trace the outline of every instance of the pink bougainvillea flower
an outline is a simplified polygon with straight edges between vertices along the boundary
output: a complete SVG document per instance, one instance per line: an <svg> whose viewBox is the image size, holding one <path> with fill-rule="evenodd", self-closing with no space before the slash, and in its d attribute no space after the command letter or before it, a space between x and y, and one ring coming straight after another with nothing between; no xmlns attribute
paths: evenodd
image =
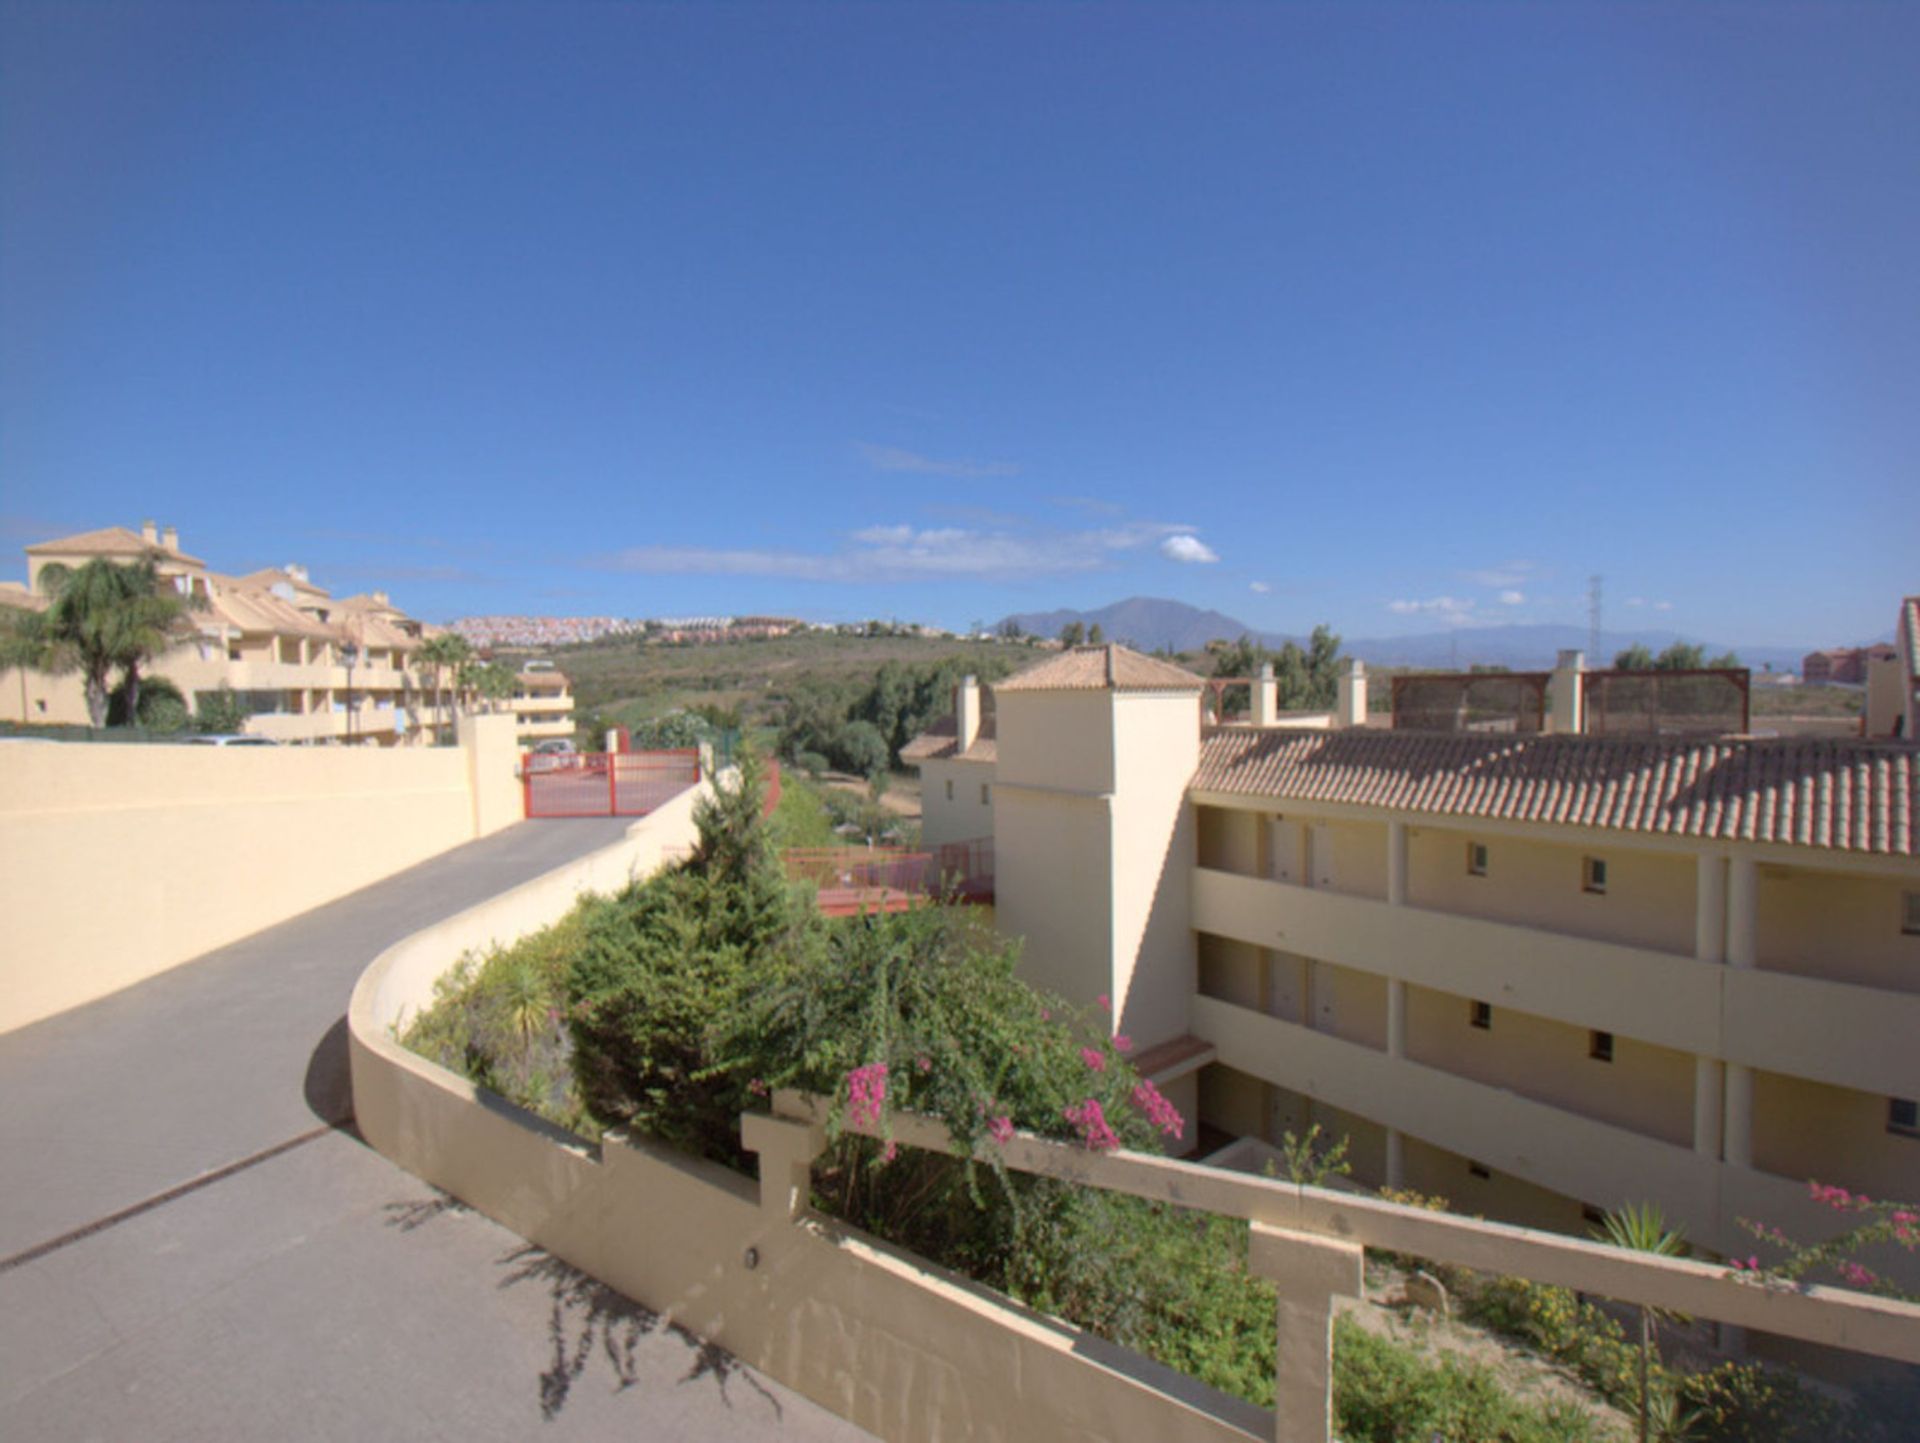
<svg viewBox="0 0 1920 1443"><path fill-rule="evenodd" d="M766 1084L762 1079L754 1078L749 1081L748 1086L750 1093L756 1096L765 1096L768 1090Z"/></svg>
<svg viewBox="0 0 1920 1443"><path fill-rule="evenodd" d="M988 1124L988 1131L994 1142L1002 1146L1009 1142L1014 1135L1015 1129L1010 1117L1002 1115L991 1118Z"/></svg>
<svg viewBox="0 0 1920 1443"><path fill-rule="evenodd" d="M931 1059L925 1055L920 1055L916 1060L916 1066L919 1072L923 1074L930 1072L932 1065Z"/></svg>
<svg viewBox="0 0 1920 1443"><path fill-rule="evenodd" d="M898 1146L896 1142L889 1140L884 1147L881 1162L890 1163L895 1160L898 1154Z"/></svg>
<svg viewBox="0 0 1920 1443"><path fill-rule="evenodd" d="M1116 1052L1124 1054L1132 1050L1132 1039L1126 1034L1116 1034L1112 1040L1112 1044Z"/></svg>
<svg viewBox="0 0 1920 1443"><path fill-rule="evenodd" d="M1178 1110L1168 1101L1151 1080L1143 1080L1133 1089L1132 1100L1147 1116L1149 1120L1165 1134L1178 1138L1183 1134L1184 1122Z"/></svg>
<svg viewBox="0 0 1920 1443"><path fill-rule="evenodd" d="M1082 1047L1079 1052L1086 1067L1095 1072L1104 1072L1106 1065L1106 1059L1104 1054L1092 1047Z"/></svg>
<svg viewBox="0 0 1920 1443"><path fill-rule="evenodd" d="M1102 1106L1097 1099L1089 1098L1082 1103L1065 1109L1063 1114L1076 1128L1086 1146L1094 1151L1110 1151L1119 1149L1119 1141L1106 1120Z"/></svg>
<svg viewBox="0 0 1920 1443"><path fill-rule="evenodd" d="M847 1076L849 1118L856 1127L875 1125L881 1117L886 1097L888 1069L886 1063L872 1063L852 1070Z"/></svg>
<svg viewBox="0 0 1920 1443"><path fill-rule="evenodd" d="M1097 1007L1104 1012L1111 1012L1111 1004L1110 995L1106 993L1102 993L1097 996L1095 1000Z"/></svg>

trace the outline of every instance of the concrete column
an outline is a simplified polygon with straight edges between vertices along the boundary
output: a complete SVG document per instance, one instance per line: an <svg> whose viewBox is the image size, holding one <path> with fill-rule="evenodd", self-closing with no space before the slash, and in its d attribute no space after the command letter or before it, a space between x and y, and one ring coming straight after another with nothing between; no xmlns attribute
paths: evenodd
<svg viewBox="0 0 1920 1443"><path fill-rule="evenodd" d="M1271 727L1277 724L1278 710L1277 684L1272 663L1261 663L1258 674L1251 682L1250 720L1252 725L1259 728Z"/></svg>
<svg viewBox="0 0 1920 1443"><path fill-rule="evenodd" d="M1387 986L1387 1014L1386 1021L1387 1053L1395 1060L1403 1060L1406 1055L1406 1027L1407 983L1401 979L1389 979Z"/></svg>
<svg viewBox="0 0 1920 1443"><path fill-rule="evenodd" d="M1562 650L1558 654L1552 678L1551 709L1549 728L1553 733L1575 735L1581 732L1583 725L1581 675L1584 670L1585 655L1577 650Z"/></svg>
<svg viewBox="0 0 1920 1443"><path fill-rule="evenodd" d="M1757 865L1751 857L1736 856L1729 860L1725 938L1727 966L1751 969L1755 964L1757 955ZM1752 1167L1753 1079L1751 1067L1729 1063L1725 1067L1725 1088L1723 1157L1729 1165Z"/></svg>
<svg viewBox="0 0 1920 1443"><path fill-rule="evenodd" d="M1386 1132L1386 1169L1385 1183L1388 1188L1400 1189L1405 1187L1404 1136L1400 1130L1390 1127Z"/></svg>
<svg viewBox="0 0 1920 1443"><path fill-rule="evenodd" d="M1298 1233L1254 1222L1248 1254L1248 1271L1275 1282L1278 1297L1275 1438L1278 1443L1326 1443L1332 1436L1332 1302L1335 1297L1361 1295L1364 1252L1359 1245L1316 1235Z"/></svg>
<svg viewBox="0 0 1920 1443"><path fill-rule="evenodd" d="M1726 961L1728 866L1725 856L1705 853L1697 858L1696 881L1696 957L1702 961L1718 964ZM1716 1057L1698 1056L1695 1060L1693 1141L1696 1154L1717 1160L1722 1156L1725 1088L1724 1066Z"/></svg>
<svg viewBox="0 0 1920 1443"><path fill-rule="evenodd" d="M1758 882L1757 863L1750 857L1737 856L1729 859L1728 867L1726 928L1725 933L1726 959L1729 966L1751 968L1757 964L1757 904Z"/></svg>
<svg viewBox="0 0 1920 1443"><path fill-rule="evenodd" d="M1358 658L1348 658L1343 663L1337 678L1337 697L1335 725L1341 728L1361 727L1366 724L1368 713L1368 685L1364 662Z"/></svg>
<svg viewBox="0 0 1920 1443"><path fill-rule="evenodd" d="M1387 833L1388 852L1387 859L1387 874L1388 902L1396 907L1406 905L1408 885L1408 848L1407 829L1404 822L1394 820L1388 822Z"/></svg>

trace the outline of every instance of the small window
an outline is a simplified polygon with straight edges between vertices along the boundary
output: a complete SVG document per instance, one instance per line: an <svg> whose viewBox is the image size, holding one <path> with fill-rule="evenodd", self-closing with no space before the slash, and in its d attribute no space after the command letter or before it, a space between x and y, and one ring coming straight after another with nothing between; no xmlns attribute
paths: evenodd
<svg viewBox="0 0 1920 1443"><path fill-rule="evenodd" d="M980 804L984 806L989 804L989 784L983 782L980 786Z"/></svg>
<svg viewBox="0 0 1920 1443"><path fill-rule="evenodd" d="M1595 857L1585 857L1582 862L1583 890L1588 893L1605 895L1607 889L1607 864L1604 859Z"/></svg>
<svg viewBox="0 0 1920 1443"><path fill-rule="evenodd" d="M952 779L945 780L945 799L950 802L954 800L955 793L954 784Z"/></svg>
<svg viewBox="0 0 1920 1443"><path fill-rule="evenodd" d="M1903 896L1903 933L1911 935L1920 935L1920 892L1905 892Z"/></svg>
<svg viewBox="0 0 1920 1443"><path fill-rule="evenodd" d="M1610 1031L1592 1030L1590 1034L1590 1059L1610 1063L1614 1060L1614 1036Z"/></svg>
<svg viewBox="0 0 1920 1443"><path fill-rule="evenodd" d="M1920 1102L1913 1099L1889 1098L1887 1131L1909 1136L1920 1137Z"/></svg>
<svg viewBox="0 0 1920 1443"><path fill-rule="evenodd" d="M1467 846L1467 873L1473 876L1486 876L1488 872L1488 849L1485 844L1470 842Z"/></svg>
<svg viewBox="0 0 1920 1443"><path fill-rule="evenodd" d="M1475 1000L1470 1003L1470 1026L1484 1030L1491 1030L1492 1011L1489 1003Z"/></svg>
<svg viewBox="0 0 1920 1443"><path fill-rule="evenodd" d="M1468 1165L1469 1175L1477 1179L1490 1180L1492 1175L1490 1168L1481 1163L1470 1161Z"/></svg>

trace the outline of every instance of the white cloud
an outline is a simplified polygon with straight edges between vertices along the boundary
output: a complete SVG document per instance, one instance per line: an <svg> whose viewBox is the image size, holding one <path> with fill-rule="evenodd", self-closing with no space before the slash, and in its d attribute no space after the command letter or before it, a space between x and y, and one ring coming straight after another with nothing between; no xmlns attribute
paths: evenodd
<svg viewBox="0 0 1920 1443"><path fill-rule="evenodd" d="M1498 597L1500 604L1508 606L1516 606L1524 604L1526 597L1520 590L1503 590Z"/></svg>
<svg viewBox="0 0 1920 1443"><path fill-rule="evenodd" d="M1388 601L1386 605L1389 611L1399 615L1430 617L1450 626L1462 625L1473 619L1475 600L1446 596L1421 600L1405 599Z"/></svg>
<svg viewBox="0 0 1920 1443"><path fill-rule="evenodd" d="M1211 564L1219 561L1218 554L1192 534L1168 535L1160 544L1159 550L1167 559L1186 564Z"/></svg>
<svg viewBox="0 0 1920 1443"><path fill-rule="evenodd" d="M1653 603L1654 609L1665 612L1673 609L1673 602L1666 600L1660 600Z"/></svg>
<svg viewBox="0 0 1920 1443"><path fill-rule="evenodd" d="M1272 588L1269 583L1262 581L1254 581L1249 584L1250 591L1262 595L1270 593Z"/></svg>
<svg viewBox="0 0 1920 1443"><path fill-rule="evenodd" d="M856 441L855 448L872 467L881 471L940 476L955 479L982 479L1012 477L1020 468L1013 462L934 458L897 447Z"/></svg>
<svg viewBox="0 0 1920 1443"><path fill-rule="evenodd" d="M1490 588L1513 588L1521 585L1532 579L1538 570L1537 563L1525 560L1514 560L1490 567L1460 573L1463 578Z"/></svg>
<svg viewBox="0 0 1920 1443"><path fill-rule="evenodd" d="M883 582L913 579L1038 577L1095 571L1110 566L1123 555L1165 539L1193 540L1189 526L1132 521L1105 528L1075 531L943 528L919 529L906 525L871 525L849 534L839 548L829 552L644 545L589 559L585 564L595 569L651 574L760 576L823 582Z"/></svg>
<svg viewBox="0 0 1920 1443"><path fill-rule="evenodd" d="M1644 598L1635 596L1626 599L1625 604L1628 608L1640 608L1644 607L1648 604Z"/></svg>

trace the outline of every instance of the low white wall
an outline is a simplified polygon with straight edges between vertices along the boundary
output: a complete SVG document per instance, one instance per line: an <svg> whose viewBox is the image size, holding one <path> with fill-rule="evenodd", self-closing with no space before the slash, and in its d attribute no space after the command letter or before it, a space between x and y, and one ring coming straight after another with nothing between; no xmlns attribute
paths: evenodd
<svg viewBox="0 0 1920 1443"><path fill-rule="evenodd" d="M0 917L5 917L5 947L0 949L0 1033L97 999L519 820L511 716L463 718L461 748L243 748L32 741L0 746Z"/></svg>
<svg viewBox="0 0 1920 1443"><path fill-rule="evenodd" d="M885 1439L1222 1440L1273 1436L1272 1416L848 1230L765 1207L755 1182L642 1141L610 1138L599 1151L399 1046L393 1032L431 999L433 982L467 949L509 942L561 916L583 891L602 890L647 871L691 841L691 794L637 824L626 840L417 934L383 953L363 974L348 1010L354 1098L360 1132L383 1154L589 1274L729 1349L746 1362Z"/></svg>

